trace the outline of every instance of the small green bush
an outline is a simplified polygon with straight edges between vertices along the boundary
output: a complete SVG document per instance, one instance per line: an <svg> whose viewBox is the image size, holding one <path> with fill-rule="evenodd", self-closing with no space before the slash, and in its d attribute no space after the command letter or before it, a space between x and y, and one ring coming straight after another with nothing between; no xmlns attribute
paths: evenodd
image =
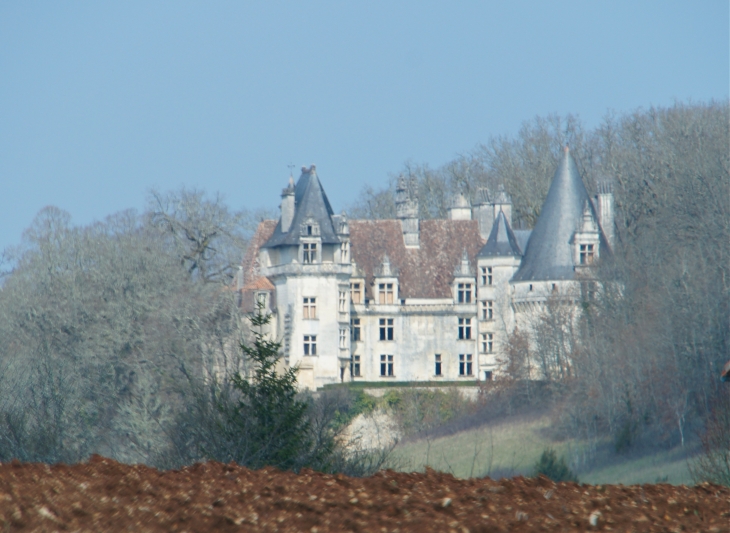
<svg viewBox="0 0 730 533"><path fill-rule="evenodd" d="M556 482L565 481L579 482L577 476L568 466L563 457L558 458L556 452L551 448L546 448L543 452L539 460L535 465L534 470L534 476L543 475Z"/></svg>

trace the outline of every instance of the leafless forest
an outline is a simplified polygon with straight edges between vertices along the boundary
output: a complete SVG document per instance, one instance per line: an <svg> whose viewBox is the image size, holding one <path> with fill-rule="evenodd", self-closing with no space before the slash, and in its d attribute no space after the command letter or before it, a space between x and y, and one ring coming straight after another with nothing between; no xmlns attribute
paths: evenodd
<svg viewBox="0 0 730 533"><path fill-rule="evenodd" d="M494 138L438 169L409 162L400 172L417 180L422 218L445 217L452 196L460 191L471 198L502 185L513 199L515 225L527 228L534 225L564 144L569 144L591 192L598 182L611 181L616 201L616 244L612 260L600 265L602 278L610 281L598 300L580 309L580 321L572 321L560 306L550 309L540 326L538 344L532 349L517 333L511 341L506 383L529 400L532 385L524 379L529 361L536 361L560 395L563 429L589 440L612 439L618 451L651 443L656 446L683 445L703 434L706 422L717 420L717 407L730 392L719 380L719 370L730 354L730 113L727 102L711 102L609 115L597 129L586 130L575 116L538 118L524 124L517 136ZM197 411L192 406L208 393L198 387L214 354L236 360L241 326L230 285L260 213L231 211L221 200L198 191L152 192L145 212L121 212L85 228L72 225L68 214L52 206L40 212L17 248L4 251L5 269L0 296L0 459L76 462L96 452L126 462L166 464ZM395 173L383 189L365 189L348 211L350 218L393 218Z"/></svg>

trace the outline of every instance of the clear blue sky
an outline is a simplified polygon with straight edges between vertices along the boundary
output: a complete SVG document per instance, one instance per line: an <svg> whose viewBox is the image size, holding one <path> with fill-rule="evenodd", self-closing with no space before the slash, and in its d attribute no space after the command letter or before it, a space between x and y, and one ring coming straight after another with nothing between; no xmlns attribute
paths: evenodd
<svg viewBox="0 0 730 533"><path fill-rule="evenodd" d="M74 222L84 224L127 207L142 208L148 188L174 189L184 185L222 192L232 207L276 207L289 172L287 165L317 164L318 173L336 212L351 202L366 182L379 186L407 160L437 166L495 135L516 133L522 122L538 115L576 113L592 128L610 109L620 112L690 100L727 99L729 88L729 1L632 1L315 2L158 2L146 0L117 2L0 2L0 248L16 243L39 209L51 203L71 212Z"/></svg>

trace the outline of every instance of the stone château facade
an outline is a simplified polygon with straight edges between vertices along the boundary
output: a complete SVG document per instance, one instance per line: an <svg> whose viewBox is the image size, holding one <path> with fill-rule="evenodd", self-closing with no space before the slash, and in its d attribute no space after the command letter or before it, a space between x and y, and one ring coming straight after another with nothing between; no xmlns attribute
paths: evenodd
<svg viewBox="0 0 730 533"><path fill-rule="evenodd" d="M397 218L390 220L349 220L345 213L334 214L314 167L304 168L296 185L292 178L282 193L281 218L261 222L243 264L239 287L243 309L252 310L258 300L273 314L272 333L282 341L284 364L299 366L299 384L307 389L343 381L398 381L489 380L498 370L507 337L517 326L528 327L529 317L552 296L559 294L571 302L593 290L589 265L602 254L609 254L613 232L613 202L611 192L603 187L591 201L567 146L534 229L514 230L511 226L511 201L502 190L471 204L461 195L455 201L448 220L419 220L414 183L399 179L396 198Z"/></svg>

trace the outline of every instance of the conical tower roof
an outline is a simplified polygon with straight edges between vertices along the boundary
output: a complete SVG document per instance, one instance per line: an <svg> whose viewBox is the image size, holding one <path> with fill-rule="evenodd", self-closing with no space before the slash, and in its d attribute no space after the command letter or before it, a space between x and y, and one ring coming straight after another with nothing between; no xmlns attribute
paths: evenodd
<svg viewBox="0 0 730 533"><path fill-rule="evenodd" d="M298 245L300 241L300 227L306 220L314 220L319 226L321 243L339 243L340 241L336 234L332 221L333 210L317 176L314 164L308 169L303 166L301 176L297 182L295 190L295 213L289 231L285 233L281 231L281 218L279 221L271 237L263 247L273 247L283 245Z"/></svg>
<svg viewBox="0 0 730 533"><path fill-rule="evenodd" d="M598 219L575 162L566 146L561 160L554 176L540 215L532 233L520 267L511 281L529 281L573 279L575 275L571 239L578 228L583 215L583 210L587 203L595 219ZM600 244L602 252L608 250L607 242L601 231Z"/></svg>
<svg viewBox="0 0 730 533"><path fill-rule="evenodd" d="M514 233L503 211L501 209L493 225L487 241L478 254L478 257L488 257L521 256L522 252Z"/></svg>

